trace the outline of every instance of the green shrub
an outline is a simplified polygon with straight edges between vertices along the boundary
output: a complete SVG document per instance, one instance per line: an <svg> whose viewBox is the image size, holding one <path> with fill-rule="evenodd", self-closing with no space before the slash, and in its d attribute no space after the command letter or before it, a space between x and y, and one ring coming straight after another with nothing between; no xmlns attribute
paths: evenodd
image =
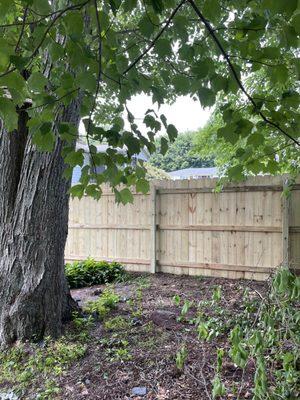
<svg viewBox="0 0 300 400"><path fill-rule="evenodd" d="M77 288L99 284L103 284L108 283L124 280L125 276L125 272L124 267L120 264L116 262L108 263L110 262L102 261L98 262L91 258L87 258L89 259L82 261L78 261L71 263L66 264L65 269L67 278L70 288Z"/></svg>

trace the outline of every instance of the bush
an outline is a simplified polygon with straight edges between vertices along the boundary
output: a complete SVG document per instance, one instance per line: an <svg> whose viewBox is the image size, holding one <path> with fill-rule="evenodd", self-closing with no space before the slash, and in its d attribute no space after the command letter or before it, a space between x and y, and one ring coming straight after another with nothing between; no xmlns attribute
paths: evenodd
<svg viewBox="0 0 300 400"><path fill-rule="evenodd" d="M124 267L120 264L116 262L111 263L103 261L98 262L91 258L87 258L89 259L82 261L78 261L71 263L66 264L65 269L67 278L70 288L77 288L99 284L112 283L110 282L122 281L125 277L125 272Z"/></svg>

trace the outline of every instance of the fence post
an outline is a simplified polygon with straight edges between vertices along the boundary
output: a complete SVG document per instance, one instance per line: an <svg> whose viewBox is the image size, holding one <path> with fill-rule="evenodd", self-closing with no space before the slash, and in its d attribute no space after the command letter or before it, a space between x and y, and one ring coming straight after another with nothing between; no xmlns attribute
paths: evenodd
<svg viewBox="0 0 300 400"><path fill-rule="evenodd" d="M150 201L151 219L150 226L151 224L150 230L151 228L151 239L150 258L150 272L155 274L156 270L156 197L157 191L154 183L151 184L150 195Z"/></svg>
<svg viewBox="0 0 300 400"><path fill-rule="evenodd" d="M283 266L289 267L289 221L290 199L290 194L287 192L288 188L289 182L287 178L284 178L283 184L282 203L283 207L282 208L282 242L283 262Z"/></svg>

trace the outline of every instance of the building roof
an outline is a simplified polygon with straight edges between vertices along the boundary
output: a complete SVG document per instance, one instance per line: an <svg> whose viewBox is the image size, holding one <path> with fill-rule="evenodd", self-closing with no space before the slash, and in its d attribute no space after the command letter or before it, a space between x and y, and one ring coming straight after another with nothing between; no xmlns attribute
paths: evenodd
<svg viewBox="0 0 300 400"><path fill-rule="evenodd" d="M217 176L217 168L215 167L212 167L208 168L190 168L182 169L170 172L169 173L170 176L176 179L183 179L193 177Z"/></svg>

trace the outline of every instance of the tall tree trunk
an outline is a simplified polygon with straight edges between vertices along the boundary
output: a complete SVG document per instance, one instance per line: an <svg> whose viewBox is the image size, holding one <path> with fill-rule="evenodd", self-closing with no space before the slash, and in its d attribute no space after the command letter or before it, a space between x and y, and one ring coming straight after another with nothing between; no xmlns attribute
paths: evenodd
<svg viewBox="0 0 300 400"><path fill-rule="evenodd" d="M57 336L61 334L63 320L68 318L75 303L71 300L64 273L64 251L68 227L68 191L70 183L63 177L65 167L61 152L63 143L58 136L52 153L42 153L36 150L26 130L27 113L25 109L19 111L19 127L15 133L7 133L2 125L0 128L0 345L6 345L18 340L39 339L45 335ZM71 122L79 125L79 100L74 101L62 114L60 121Z"/></svg>

